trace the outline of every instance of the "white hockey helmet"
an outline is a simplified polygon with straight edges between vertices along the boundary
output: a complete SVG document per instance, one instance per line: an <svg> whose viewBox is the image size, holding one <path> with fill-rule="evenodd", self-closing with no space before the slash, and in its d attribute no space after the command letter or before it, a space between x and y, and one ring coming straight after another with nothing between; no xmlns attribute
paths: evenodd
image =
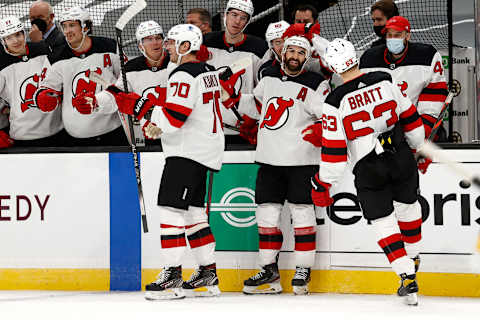
<svg viewBox="0 0 480 320"><path fill-rule="evenodd" d="M87 21L93 22L92 21L91 17L88 11L81 7L77 6L66 10L60 14L60 20L59 18L60 27L63 31L62 23L68 21L79 21L80 23L82 35L82 40L79 46L76 48L71 47L69 42L66 41L69 46L74 50L80 49L84 42L86 36L90 30L83 30L88 26Z"/></svg>
<svg viewBox="0 0 480 320"><path fill-rule="evenodd" d="M268 27L267 28L265 35L266 40L270 49L272 48L271 41L275 39L281 38L283 34L288 28L291 25L282 19L281 21L270 23Z"/></svg>
<svg viewBox="0 0 480 320"><path fill-rule="evenodd" d="M254 8L253 4L251 0L229 0L225 8L224 17L224 26L226 31L227 31L226 18L228 11L232 9L236 9L246 13L247 15L248 13L248 21L242 31L243 32L250 22L254 12Z"/></svg>
<svg viewBox="0 0 480 320"><path fill-rule="evenodd" d="M311 56L312 48L310 43L309 40L304 37L300 36L293 36L286 39L282 50L282 60L281 67L287 74L286 67L285 54L289 46L297 46L305 49L306 51L305 60L302 66L301 71L304 68L307 62L310 58Z"/></svg>
<svg viewBox="0 0 480 320"><path fill-rule="evenodd" d="M161 26L156 22L152 20L142 22L137 26L136 31L136 38L139 43L143 38L153 35L161 35L163 39L164 35L163 30Z"/></svg>
<svg viewBox="0 0 480 320"><path fill-rule="evenodd" d="M202 33L200 29L194 25L190 24L180 24L171 28L168 32L167 36L167 40L175 40L175 48L176 52L179 57L178 64L180 61L182 56L190 53L190 52L199 50L202 43L203 38ZM178 51L181 44L188 41L190 44L190 48L187 52L182 54Z"/></svg>
<svg viewBox="0 0 480 320"><path fill-rule="evenodd" d="M328 44L325 54L325 59L330 67L334 72L339 74L344 72L350 69L358 64L358 60L355 49L352 43L346 40L340 38L336 38Z"/></svg>
<svg viewBox="0 0 480 320"><path fill-rule="evenodd" d="M10 54L6 47L6 44L4 38L8 36L16 33L21 31L25 34L24 26L23 24L17 17L13 16L8 16L0 20L0 40L6 52Z"/></svg>

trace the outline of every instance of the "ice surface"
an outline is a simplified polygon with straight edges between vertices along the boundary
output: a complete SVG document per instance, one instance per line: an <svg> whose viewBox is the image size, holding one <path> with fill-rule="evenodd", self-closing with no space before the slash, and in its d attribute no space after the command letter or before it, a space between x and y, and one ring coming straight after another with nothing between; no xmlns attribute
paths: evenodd
<svg viewBox="0 0 480 320"><path fill-rule="evenodd" d="M382 319L400 319L404 320L419 319L479 319L480 298L462 298L419 296L419 307L414 307L403 305L401 298L391 295L327 294L313 294L306 296L295 296L288 294L261 296L247 296L240 293L224 293L218 298L193 298L171 301L146 301L143 296L143 292L74 292L52 291L0 291L0 316L2 320L19 319L31 319L65 320L74 319L91 320L95 319L132 320L169 319L179 319L245 319L249 320L266 319L298 319L302 316L308 314L319 319L366 319L371 320Z"/></svg>

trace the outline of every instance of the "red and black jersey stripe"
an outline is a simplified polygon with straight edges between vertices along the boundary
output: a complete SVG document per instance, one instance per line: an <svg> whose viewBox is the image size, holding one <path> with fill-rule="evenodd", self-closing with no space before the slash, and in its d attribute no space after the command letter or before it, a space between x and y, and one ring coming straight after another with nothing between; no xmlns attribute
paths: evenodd
<svg viewBox="0 0 480 320"><path fill-rule="evenodd" d="M316 249L316 234L315 227L307 227L303 228L294 228L295 238L295 251L311 251Z"/></svg>
<svg viewBox="0 0 480 320"><path fill-rule="evenodd" d="M417 111L416 107L412 104L409 109L408 109L400 114L400 123L403 127L404 132L408 132L417 128L423 125L422 121Z"/></svg>
<svg viewBox="0 0 480 320"><path fill-rule="evenodd" d="M205 227L192 234L187 236L190 246L192 249L196 248L215 242L215 240L211 231L210 227ZM189 226L186 226L187 230L188 230Z"/></svg>
<svg viewBox="0 0 480 320"><path fill-rule="evenodd" d="M330 140L322 137L322 146L321 153L322 161L329 162L347 162L347 145L345 140Z"/></svg>
<svg viewBox="0 0 480 320"><path fill-rule="evenodd" d="M401 233L402 237L400 238L406 243L415 243L421 240L421 230L422 220L421 218L413 221L407 222L398 221L398 223Z"/></svg>
<svg viewBox="0 0 480 320"><path fill-rule="evenodd" d="M448 94L448 90L446 82L438 82L436 83L431 83L426 87L422 90L419 96L418 101L444 102L445 101Z"/></svg>
<svg viewBox="0 0 480 320"><path fill-rule="evenodd" d="M378 241L378 243L383 250L387 257L390 263L401 257L406 256L406 252L405 250L404 243L401 238L401 233L397 233L385 238Z"/></svg>
<svg viewBox="0 0 480 320"><path fill-rule="evenodd" d="M258 227L259 233L259 249L263 249L280 250L283 242L283 236L281 230L278 228L272 228Z"/></svg>
<svg viewBox="0 0 480 320"><path fill-rule="evenodd" d="M184 106L172 103L166 103L166 106L162 109L165 115L169 121L171 125L178 128L182 127L185 122L192 111L193 110L189 108Z"/></svg>

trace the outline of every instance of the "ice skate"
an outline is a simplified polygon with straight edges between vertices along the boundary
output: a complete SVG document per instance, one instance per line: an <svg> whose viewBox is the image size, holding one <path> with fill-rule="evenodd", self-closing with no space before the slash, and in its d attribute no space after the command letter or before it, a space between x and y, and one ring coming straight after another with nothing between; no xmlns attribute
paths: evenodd
<svg viewBox="0 0 480 320"><path fill-rule="evenodd" d="M295 274L292 280L292 285L293 291L295 295L304 295L308 294L308 284L310 281L310 275L311 271L310 268L302 267L298 267L297 265Z"/></svg>
<svg viewBox="0 0 480 320"><path fill-rule="evenodd" d="M164 268L158 276L157 280L151 283L146 285L145 290L145 299L150 300L159 300L178 299L185 298L185 294L182 288L183 281L182 278L182 272L181 265L177 267Z"/></svg>
<svg viewBox="0 0 480 320"><path fill-rule="evenodd" d="M188 281L184 282L182 286L187 297L205 297L218 296L221 292L218 287L218 278L216 272L216 268L215 263L207 266L200 266L192 275Z"/></svg>
<svg viewBox="0 0 480 320"><path fill-rule="evenodd" d="M411 275L402 274L400 275L401 279L401 284L397 292L398 296L403 297L404 297L404 302L408 305L417 306L418 304L418 296L417 298L418 287L415 274Z"/></svg>
<svg viewBox="0 0 480 320"><path fill-rule="evenodd" d="M273 263L263 267L261 271L256 274L248 279L244 281L243 293L248 294L267 294L282 293L282 288L280 282L280 277L277 263Z"/></svg>

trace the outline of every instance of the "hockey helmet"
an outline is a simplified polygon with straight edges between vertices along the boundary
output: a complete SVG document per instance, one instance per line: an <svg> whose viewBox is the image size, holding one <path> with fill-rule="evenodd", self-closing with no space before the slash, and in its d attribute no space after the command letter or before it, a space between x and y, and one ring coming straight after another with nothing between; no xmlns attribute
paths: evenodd
<svg viewBox="0 0 480 320"><path fill-rule="evenodd" d="M59 21L60 25L64 22L69 21L79 21L82 28L82 33L84 28L87 26L86 23L88 21L92 21L91 17L88 11L78 6L77 7L73 7L61 13Z"/></svg>
<svg viewBox="0 0 480 320"><path fill-rule="evenodd" d="M328 64L333 71L340 74L350 69L358 64L358 60L355 49L352 43L344 39L336 38L328 44L325 55L325 59Z"/></svg>
<svg viewBox="0 0 480 320"><path fill-rule="evenodd" d="M150 21L145 21L139 24L137 28L136 29L136 39L139 43L143 38L153 35L160 35L164 38L164 35L162 27L156 22L152 20L148 20Z"/></svg>
<svg viewBox="0 0 480 320"><path fill-rule="evenodd" d="M291 25L282 19L281 21L270 23L268 27L267 28L265 35L266 40L268 43L269 48L272 48L271 41L275 39L281 38L283 34L288 28Z"/></svg>
<svg viewBox="0 0 480 320"><path fill-rule="evenodd" d="M181 57L191 52L200 50L200 45L201 47L203 37L200 29L194 25L190 24L180 24L175 26L170 29L167 35L167 40L175 40L175 48L176 52L179 57L178 63ZM188 41L190 44L190 48L187 52L182 54L178 51L181 44Z"/></svg>
<svg viewBox="0 0 480 320"><path fill-rule="evenodd" d="M286 66L285 55L289 46L297 46L306 49L305 60L301 68L302 71L311 56L312 48L310 42L305 38L301 36L293 36L286 39L282 50L282 62L281 66L283 70L284 71L288 73L286 70Z"/></svg>
<svg viewBox="0 0 480 320"><path fill-rule="evenodd" d="M224 23L225 31L228 32L226 22L227 13L232 9L236 9L246 13L248 16L248 20L244 27L242 31L243 32L250 22L253 15L254 9L254 8L253 4L251 0L229 0L225 8L224 17Z"/></svg>
<svg viewBox="0 0 480 320"><path fill-rule="evenodd" d="M20 31L24 31L24 26L23 24L17 17L13 16L9 16L0 20L0 37L3 42L3 38L16 33Z"/></svg>

